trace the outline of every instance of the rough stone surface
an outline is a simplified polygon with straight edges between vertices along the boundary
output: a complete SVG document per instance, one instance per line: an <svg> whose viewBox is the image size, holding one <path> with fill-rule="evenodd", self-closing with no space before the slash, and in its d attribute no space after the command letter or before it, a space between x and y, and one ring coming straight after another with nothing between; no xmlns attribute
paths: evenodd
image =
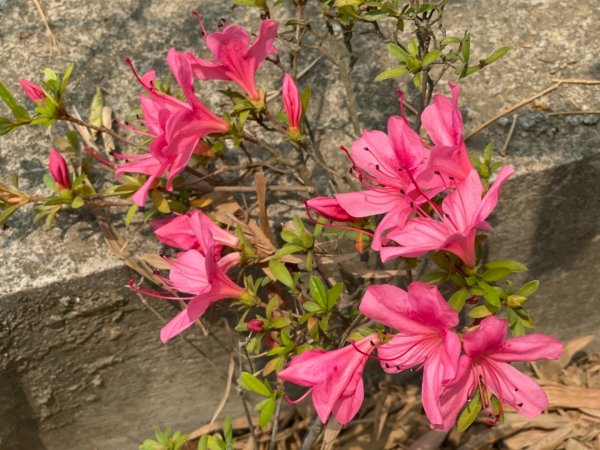
<svg viewBox="0 0 600 450"><path fill-rule="evenodd" d="M158 424L188 431L209 418L225 384L190 344L180 339L164 347L157 338L160 321L125 288L129 274L104 245L91 215L61 215L58 227L49 231L30 225L31 211L21 211L12 219L1 235L0 304L0 449L134 449ZM543 284L530 305L541 330L566 338L599 330L597 277L600 264L599 231L600 129L597 115L550 116L549 112L598 110L599 86L566 85L536 101L536 111L528 106L518 111L517 127L503 159L518 167L518 176L508 182L495 217L498 225L489 250L496 257L509 257L524 260ZM44 66L63 71L69 62L75 62L71 100L84 117L96 86L103 87L107 102L121 118L135 106L139 88L122 58L131 55L140 73L151 68L165 74L165 54L170 46L203 52L195 19L188 12L197 6L211 30L221 16L256 27L257 14L238 7L231 13L226 2L200 2L145 0L118 0L109 2L41 1L53 29L62 44L58 51L50 48L32 1L27 0L0 0L1 81L18 92L17 78L38 79ZM500 46L510 44L514 48L503 60L464 80L461 98L468 131L506 107L549 86L555 78L600 78L600 61L593 43L600 41L595 0L577 2L552 0L490 2L485 0L456 0L448 5L448 34L460 35L468 28L473 35L473 60L487 55ZM329 62L323 59L298 84L313 87L310 121L331 132L321 135L322 152L343 171L348 167L337 146L350 144L353 138L346 111L343 88ZM384 130L387 115L397 113L396 80L367 84L392 61L367 26L359 27L353 43L358 53L367 56L357 62L351 77L365 88L357 94L362 126ZM0 164L3 174L19 172L23 189L39 193L51 141L65 130L59 126L51 131L24 129L0 139ZM480 149L491 140L501 149L514 116L510 115L470 140L470 148ZM224 370L227 362L214 341L189 332L188 336ZM266 87L276 88L280 75L273 67L265 66ZM176 311L166 302L150 301L167 318ZM217 105L221 98L202 86L203 99ZM304 68L317 56L309 51L299 67ZM226 409L236 415L240 409L234 398ZM409 101L415 93L407 87Z"/></svg>

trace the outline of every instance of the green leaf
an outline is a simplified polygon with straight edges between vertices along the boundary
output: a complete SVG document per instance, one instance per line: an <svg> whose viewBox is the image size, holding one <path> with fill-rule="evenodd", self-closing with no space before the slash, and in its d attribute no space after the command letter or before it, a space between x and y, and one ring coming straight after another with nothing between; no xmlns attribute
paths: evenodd
<svg viewBox="0 0 600 450"><path fill-rule="evenodd" d="M19 204L14 204L16 205L11 205L2 210L0 214L0 226L4 225L4 224L16 211L21 205Z"/></svg>
<svg viewBox="0 0 600 450"><path fill-rule="evenodd" d="M457 424L457 430L460 432L464 432L474 422L482 408L481 397L478 391L468 403L461 413L458 419Z"/></svg>
<svg viewBox="0 0 600 450"><path fill-rule="evenodd" d="M406 51L396 44L391 43L387 45L387 47L388 51L392 57L396 58L400 61L405 62L410 55Z"/></svg>
<svg viewBox="0 0 600 450"><path fill-rule="evenodd" d="M306 86L302 91L300 95L302 110L303 114L305 114L308 108L311 96L311 91L310 87Z"/></svg>
<svg viewBox="0 0 600 450"><path fill-rule="evenodd" d="M311 296L319 306L323 309L327 309L327 291L322 281L317 277L311 275L309 282L309 289Z"/></svg>
<svg viewBox="0 0 600 450"><path fill-rule="evenodd" d="M392 68L378 74L374 80L375 81L377 82L396 77L403 75L408 72L408 70L405 66L401 66L401 67Z"/></svg>
<svg viewBox="0 0 600 450"><path fill-rule="evenodd" d="M104 100L102 92L99 86L98 88L97 86L96 91L91 103L90 110L89 122L94 125L98 126L102 126L102 112L104 105ZM95 134L97 130L92 130Z"/></svg>
<svg viewBox="0 0 600 450"><path fill-rule="evenodd" d="M233 437L233 431L231 422L231 418L228 414L225 419L223 429L224 438L226 446L226 450L233 450L233 446L234 442Z"/></svg>
<svg viewBox="0 0 600 450"><path fill-rule="evenodd" d="M408 43L407 47L409 54L416 58L417 56L418 58L419 51L417 43L415 39L411 38Z"/></svg>
<svg viewBox="0 0 600 450"><path fill-rule="evenodd" d="M482 295L488 303L494 308L499 308L501 305L500 296L495 287L491 286L484 281L480 281L477 286L483 289L486 292Z"/></svg>
<svg viewBox="0 0 600 450"><path fill-rule="evenodd" d="M460 38L451 36L443 39L440 44L442 48L443 47L452 44L460 43L461 41L461 39Z"/></svg>
<svg viewBox="0 0 600 450"><path fill-rule="evenodd" d="M257 6L257 4L256 0L234 0L234 3L238 5L244 6L255 7Z"/></svg>
<svg viewBox="0 0 600 450"><path fill-rule="evenodd" d="M461 49L462 58L465 65L465 70L468 66L468 64L470 57L470 36L469 32L465 32L465 35L461 43L460 49Z"/></svg>
<svg viewBox="0 0 600 450"><path fill-rule="evenodd" d="M317 312L322 311L323 308L318 304L314 302L310 301L308 301L303 303L303 308L308 312Z"/></svg>
<svg viewBox="0 0 600 450"><path fill-rule="evenodd" d="M487 282L493 282L501 280L505 278L510 274L510 269L503 267L496 268L492 268L485 271L482 275L483 280Z"/></svg>
<svg viewBox="0 0 600 450"><path fill-rule="evenodd" d="M528 282L519 289L516 293L517 296L528 297L529 297L535 293L539 287L540 282L538 281L540 280L533 280Z"/></svg>
<svg viewBox="0 0 600 450"><path fill-rule="evenodd" d="M26 109L18 104L12 95L10 91L6 88L4 84L0 83L0 97L6 104L12 112L15 118L20 121L26 121L30 120L30 116Z"/></svg>
<svg viewBox="0 0 600 450"><path fill-rule="evenodd" d="M489 143L485 148L483 152L484 163L489 166L490 165L493 153L494 144L493 143Z"/></svg>
<svg viewBox="0 0 600 450"><path fill-rule="evenodd" d="M434 50L430 52L423 58L422 62L422 66L425 67L430 65L436 61L438 60L441 55L441 50Z"/></svg>
<svg viewBox="0 0 600 450"><path fill-rule="evenodd" d="M489 269L505 269L511 272L524 272L528 271L527 266L517 261L511 260L496 260L485 263L485 267Z"/></svg>
<svg viewBox="0 0 600 450"><path fill-rule="evenodd" d="M260 380L255 376L247 372L242 372L241 376L238 379L238 384L247 390L255 393L262 396L267 397L271 396L273 392L271 388L267 385L268 381L264 382Z"/></svg>
<svg viewBox="0 0 600 450"><path fill-rule="evenodd" d="M466 300L470 297L470 293L469 289L465 288L461 288L452 295L448 301L449 305L455 310L459 312L462 310L465 304Z"/></svg>
<svg viewBox="0 0 600 450"><path fill-rule="evenodd" d="M389 16L389 12L380 10L373 10L375 11L370 11L366 13L363 15L363 19L367 20L368 21L376 21Z"/></svg>
<svg viewBox="0 0 600 450"><path fill-rule="evenodd" d="M280 234L282 238L285 242L293 244L302 245L302 241L300 237L295 233L289 230L285 229L283 229Z"/></svg>
<svg viewBox="0 0 600 450"><path fill-rule="evenodd" d="M295 288L295 284L293 279L290 273L286 267L283 263L272 258L269 262L269 268L272 273L278 281L279 281L293 291Z"/></svg>
<svg viewBox="0 0 600 450"><path fill-rule="evenodd" d="M486 65L488 65L494 62L499 59L503 56L509 51L510 51L512 47L510 46L505 46L500 48L495 51L482 62Z"/></svg>
<svg viewBox="0 0 600 450"><path fill-rule="evenodd" d="M418 73L414 75L413 82L416 88L420 90L422 86L422 76L421 72L418 72Z"/></svg>
<svg viewBox="0 0 600 450"><path fill-rule="evenodd" d="M343 282L339 281L332 288L328 290L327 295L327 309L328 311L332 310L335 305L339 299L341 295L343 288Z"/></svg>
<svg viewBox="0 0 600 450"><path fill-rule="evenodd" d="M429 272L425 274L421 277L419 281L435 284L439 283L447 279L448 274L446 272L440 271L432 271L434 272Z"/></svg>
<svg viewBox="0 0 600 450"><path fill-rule="evenodd" d="M468 316L474 318L482 318L487 317L495 313L495 307L493 311L492 308L488 305L481 305L476 307L469 311Z"/></svg>
<svg viewBox="0 0 600 450"><path fill-rule="evenodd" d="M82 207L86 204L85 203L84 199L80 196L76 196L71 203L71 206L73 209L77 209Z"/></svg>
<svg viewBox="0 0 600 450"><path fill-rule="evenodd" d="M74 67L75 66L71 63L66 70L63 75L62 80L60 87L60 92L61 96L65 94L67 89L68 82L71 74Z"/></svg>
<svg viewBox="0 0 600 450"><path fill-rule="evenodd" d="M140 207L136 204L132 204L128 211L126 215L125 222L125 227L129 227L135 215L139 208Z"/></svg>
<svg viewBox="0 0 600 450"><path fill-rule="evenodd" d="M271 397L263 406L259 415L259 424L261 428L264 428L270 421L275 411L275 397Z"/></svg>
<svg viewBox="0 0 600 450"><path fill-rule="evenodd" d="M277 259L282 257L283 256L295 253L304 251L304 247L300 245L296 244L286 244L276 252L273 256L273 258Z"/></svg>
<svg viewBox="0 0 600 450"><path fill-rule="evenodd" d="M58 80L58 76L57 75L53 70L49 68L45 68L44 71L45 79L48 81L52 81L52 80L56 81Z"/></svg>

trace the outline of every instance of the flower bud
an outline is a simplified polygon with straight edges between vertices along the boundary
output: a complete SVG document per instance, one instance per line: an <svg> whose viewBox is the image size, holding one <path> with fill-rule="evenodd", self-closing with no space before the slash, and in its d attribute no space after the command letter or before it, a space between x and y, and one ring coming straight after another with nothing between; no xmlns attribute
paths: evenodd
<svg viewBox="0 0 600 450"><path fill-rule="evenodd" d="M35 83L31 82L27 80L21 79L19 82L26 96L32 101L37 102L45 99L46 95L41 87Z"/></svg>
<svg viewBox="0 0 600 450"><path fill-rule="evenodd" d="M62 155L53 148L52 147L50 151L49 164L49 170L52 177L56 183L59 190L66 189L71 189L71 184L70 180L69 173L66 162Z"/></svg>
<svg viewBox="0 0 600 450"><path fill-rule="evenodd" d="M341 222L352 222L358 219L350 215L343 209L335 198L325 197L316 197L305 202L308 209L312 209L320 215L331 220Z"/></svg>
<svg viewBox="0 0 600 450"><path fill-rule="evenodd" d="M302 114L302 105L300 96L295 82L289 74L285 74L282 89L282 96L284 108L288 119L289 127L289 133L290 138L298 139L301 134L300 129L300 125Z"/></svg>
<svg viewBox="0 0 600 450"><path fill-rule="evenodd" d="M256 332L257 333L262 331L264 327L264 324L262 320L257 319L253 319L249 321L248 320L247 326L248 330L252 332Z"/></svg>

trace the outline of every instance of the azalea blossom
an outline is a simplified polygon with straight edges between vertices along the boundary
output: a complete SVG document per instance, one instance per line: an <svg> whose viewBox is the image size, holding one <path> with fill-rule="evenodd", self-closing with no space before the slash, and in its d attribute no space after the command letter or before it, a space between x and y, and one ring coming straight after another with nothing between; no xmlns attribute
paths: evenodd
<svg viewBox="0 0 600 450"><path fill-rule="evenodd" d="M213 245L214 250L220 255L223 246L234 248L239 244L239 238L215 224L208 216L199 210L196 210L188 213L169 218L151 221L150 224L159 240L166 245L184 250L197 249L205 255L208 249L207 245ZM209 232L211 240L207 243L205 236Z"/></svg>
<svg viewBox="0 0 600 450"><path fill-rule="evenodd" d="M452 427L459 412L471 395L480 395L484 411L492 417L496 416L491 401L491 395L495 396L501 404L508 404L520 414L527 417L537 417L549 406L546 394L532 379L511 366L509 362L524 361L533 361L541 359L558 359L562 352L562 344L551 336L536 334L505 339L508 327L507 320L491 316L482 320L477 329L462 336L464 354L460 359L457 375L455 379L446 385L440 399L443 422L440 426L433 424L437 428L447 430Z"/></svg>
<svg viewBox="0 0 600 450"><path fill-rule="evenodd" d="M161 298L176 300L189 300L186 309L178 314L162 328L160 335L162 342L164 343L188 328L203 315L209 306L218 301L229 298L240 298L246 291L233 282L226 273L240 262L240 254L236 252L217 259L213 250L210 247L206 255L196 250L189 250L178 254L176 260L172 262L168 279L164 278L165 284L169 289L184 293L193 294L189 297L161 296ZM139 291L150 295L154 294L144 291Z"/></svg>
<svg viewBox="0 0 600 450"><path fill-rule="evenodd" d="M411 202L419 204L425 201L415 186L415 181L427 167L429 152L424 146L418 134L411 129L404 117L393 116L388 119L388 133L366 130L360 138L353 143L349 156L353 164L353 171L358 179L367 189L361 191L335 194L335 198L346 213L354 217L367 217L379 214L386 214L379 224L375 232L372 245L373 249L379 250L382 244L383 234L392 227L401 227L412 212ZM424 185L425 190L430 186Z"/></svg>
<svg viewBox="0 0 600 450"><path fill-rule="evenodd" d="M256 87L255 74L268 55L278 54L273 44L277 34L278 23L272 19L262 20L258 35L253 44L250 44L250 37L247 31L238 25L228 25L221 32L207 33L201 21L200 23L204 33L206 45L213 56L214 62L197 57L190 52L186 52L186 56L191 63L194 75L198 78L206 80L228 80L236 82L241 88L245 90L251 100L262 103L264 94Z"/></svg>
<svg viewBox="0 0 600 450"><path fill-rule="evenodd" d="M68 169L67 164L63 156L57 151L53 148L50 149L49 164L49 171L59 190L66 189L71 189L71 183Z"/></svg>
<svg viewBox="0 0 600 450"><path fill-rule="evenodd" d="M379 340L376 334L372 334L355 343L336 350L328 351L317 349L307 351L293 358L287 367L278 373L278 377L291 383L310 388L303 397L292 403L299 402L311 393L314 407L321 421L326 424L331 413L340 424L345 425L349 423L358 412L364 398L364 389L362 377L363 370L371 352L379 345Z"/></svg>
<svg viewBox="0 0 600 450"><path fill-rule="evenodd" d="M19 82L25 95L32 101L37 103L38 102L45 99L46 95L41 87L37 84L30 81L24 79L20 79Z"/></svg>
<svg viewBox="0 0 600 450"><path fill-rule="evenodd" d="M391 240L400 245L381 248L381 261L386 262L398 256L407 257L418 257L432 250L445 250L455 254L468 266L474 266L476 262L475 241L477 229L490 230L490 226L485 220L496 206L501 188L504 183L515 171L509 166L504 166L500 171L496 179L482 199L483 186L476 171L472 170L464 181L443 200L441 207L430 202L438 218L433 218L419 210L420 215L412 218L400 227L393 228L386 236Z"/></svg>
<svg viewBox="0 0 600 450"><path fill-rule="evenodd" d="M413 282L408 287L408 292L393 285L372 285L367 288L360 305L360 313L398 331L391 339L378 347L378 357L384 370L390 374L413 368L423 366L422 398L424 410L432 424L441 425L443 421L439 403L439 398L444 385L455 377L461 348L460 340L452 329L458 325L459 319L457 312L448 305L435 286L419 282Z"/></svg>
<svg viewBox="0 0 600 450"><path fill-rule="evenodd" d="M285 111L288 119L289 127L289 134L292 138L300 136L300 126L302 115L302 104L296 83L289 74L285 74L283 81L282 92L282 98Z"/></svg>
<svg viewBox="0 0 600 450"><path fill-rule="evenodd" d="M434 95L432 103L425 108L422 114L422 123L434 145L431 151L431 156L429 160L429 169L431 173L436 173L440 176L451 177L459 183L466 178L473 168L463 137L463 123L461 111L458 107L458 99L460 91L460 85L449 83L451 90L452 100L446 96L438 94Z"/></svg>
<svg viewBox="0 0 600 450"><path fill-rule="evenodd" d="M229 124L209 110L195 95L191 68L188 60L174 49L170 49L167 58L167 62L185 97L185 102L158 91L155 87L155 74L153 70L137 78L149 96L140 95L140 99L143 117L148 133L133 129L137 132L150 135L153 139L149 148L149 154L135 155L114 155L118 158L130 160L129 162L119 165L116 172L117 178L123 173L143 173L150 177L132 198L137 205L144 206L148 192L155 180L168 173L166 188L171 191L173 179L183 171L197 147L201 138L211 133L224 133L228 131Z"/></svg>

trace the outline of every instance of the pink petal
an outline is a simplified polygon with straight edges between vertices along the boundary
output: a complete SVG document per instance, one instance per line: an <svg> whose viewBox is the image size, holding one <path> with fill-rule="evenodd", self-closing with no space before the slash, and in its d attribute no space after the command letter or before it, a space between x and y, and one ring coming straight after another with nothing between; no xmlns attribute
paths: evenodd
<svg viewBox="0 0 600 450"><path fill-rule="evenodd" d="M371 189L362 191L334 194L335 199L339 202L340 206L350 215L356 217L366 217L387 212L394 208L406 205L406 201L403 195L398 191L394 189L384 188L379 189Z"/></svg>
<svg viewBox="0 0 600 450"><path fill-rule="evenodd" d="M274 20L268 19L262 21L260 27L258 37L248 51L248 57L253 59L255 62L255 69L258 69L267 57L269 55L273 55L277 54L277 49L272 45L277 35L278 23Z"/></svg>
<svg viewBox="0 0 600 450"><path fill-rule="evenodd" d="M362 373L361 373L355 388L351 395L342 397L333 407L332 413L337 421L344 426L348 424L356 415L360 409L364 399L364 384L362 378Z"/></svg>
<svg viewBox="0 0 600 450"><path fill-rule="evenodd" d="M396 157L397 165L396 169L401 168L412 171L411 173L415 172L426 167L428 153L425 149L420 137L408 124L404 118L397 116L391 116L388 120L387 126L389 138Z"/></svg>
<svg viewBox="0 0 600 450"><path fill-rule="evenodd" d="M508 178L514 174L514 169L510 166L503 166L493 183L486 194L481 204L476 216L476 222L480 222L485 220L496 206L500 192L501 187Z"/></svg>
<svg viewBox="0 0 600 450"><path fill-rule="evenodd" d="M498 318L494 316L489 316L481 321L479 328L473 331L463 334L462 340L465 353L470 357L474 358L481 354L488 353L495 353L502 345L508 329L508 324L507 320Z"/></svg>
<svg viewBox="0 0 600 450"><path fill-rule="evenodd" d="M516 337L506 340L498 350L490 354L493 359L499 361L511 362L516 361L532 361L542 359L558 359L562 353L563 347L562 343L554 337L540 334L529 334L531 335Z"/></svg>
<svg viewBox="0 0 600 450"><path fill-rule="evenodd" d="M471 359L464 355L460 357L456 378L444 388L440 398L440 406L443 419L442 424L432 424L434 429L449 430L454 426L457 416L465 404L468 398L472 393L476 385L471 368Z"/></svg>
<svg viewBox="0 0 600 450"><path fill-rule="evenodd" d="M494 362L486 359L486 363L482 363L483 382L496 397L512 406L518 413L526 417L538 417L548 406L548 399L544 391L529 377L508 364L500 362Z"/></svg>
<svg viewBox="0 0 600 450"><path fill-rule="evenodd" d="M469 227L477 224L476 216L482 200L482 193L483 187L478 174L475 170L471 170L466 179L451 193L445 198L442 204L443 211L451 217L447 220L455 226L457 231L462 231Z"/></svg>
<svg viewBox="0 0 600 450"><path fill-rule="evenodd" d="M459 322L459 318L458 314L444 299L436 286L421 282L413 282L408 285L408 300L410 307L412 317L418 317L421 322L442 331L457 326Z"/></svg>
<svg viewBox="0 0 600 450"><path fill-rule="evenodd" d="M160 336L161 341L165 343L191 326L204 314L206 310L216 299L207 296L204 298L195 298L189 301L186 309L179 313L161 329Z"/></svg>
<svg viewBox="0 0 600 450"><path fill-rule="evenodd" d="M433 95L433 101L430 105L426 107L422 114L422 123L435 145L450 146L459 145L462 141L462 130L463 128L462 115L457 105L460 88L457 84L450 84L453 98L451 101L448 97L439 94Z"/></svg>

